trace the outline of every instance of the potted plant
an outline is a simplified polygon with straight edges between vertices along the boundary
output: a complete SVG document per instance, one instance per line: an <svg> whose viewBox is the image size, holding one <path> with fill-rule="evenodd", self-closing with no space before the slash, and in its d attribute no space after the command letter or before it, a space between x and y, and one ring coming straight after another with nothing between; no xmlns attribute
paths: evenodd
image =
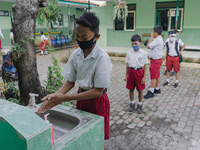
<svg viewBox="0 0 200 150"><path fill-rule="evenodd" d="M118 20L122 20L126 17L128 16L128 8L125 1L118 0L118 2L116 2L116 4L113 9L113 18L115 21L116 17Z"/></svg>
<svg viewBox="0 0 200 150"><path fill-rule="evenodd" d="M13 81L9 82L8 82L4 84L3 85L3 93L6 99L8 100L9 98L13 98L18 97L18 91L19 91L16 87L17 83Z"/></svg>

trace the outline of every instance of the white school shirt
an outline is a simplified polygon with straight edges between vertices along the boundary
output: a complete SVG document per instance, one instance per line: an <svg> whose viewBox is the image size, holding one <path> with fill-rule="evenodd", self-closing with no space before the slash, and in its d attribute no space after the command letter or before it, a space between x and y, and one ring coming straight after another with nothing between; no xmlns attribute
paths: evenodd
<svg viewBox="0 0 200 150"><path fill-rule="evenodd" d="M148 62L147 52L140 48L139 51L135 52L133 49L127 52L126 59L125 58L125 63L128 63L128 67L137 68L145 67L144 66L144 65L149 63Z"/></svg>
<svg viewBox="0 0 200 150"><path fill-rule="evenodd" d="M149 58L155 59L159 59L162 58L162 54L163 46L164 43L162 38L160 34L158 37L153 39L153 40L149 45L150 49L149 54Z"/></svg>
<svg viewBox="0 0 200 150"><path fill-rule="evenodd" d="M173 57L176 56L178 56L175 48L175 42L172 42L171 44L170 40L166 41L168 40L165 41L168 42L169 48L169 55ZM178 41L178 50L180 51L181 50L180 46L184 46L184 44L180 38ZM165 49L167 52L167 48L165 45ZM166 43L165 44L166 46Z"/></svg>
<svg viewBox="0 0 200 150"><path fill-rule="evenodd" d="M61 75L67 80L70 82L74 82L77 81L77 82L82 89L87 90L95 88L109 88L110 86L110 76L112 68L112 65L111 60L107 53L96 44L95 46L89 55L85 58L84 57L83 49L79 48L75 50L74 50L69 59Z"/></svg>
<svg viewBox="0 0 200 150"><path fill-rule="evenodd" d="M46 36L44 35L45 34L41 35L41 41L43 41L47 40Z"/></svg>
<svg viewBox="0 0 200 150"><path fill-rule="evenodd" d="M4 38L1 28L0 29L0 34L2 38Z"/></svg>
<svg viewBox="0 0 200 150"><path fill-rule="evenodd" d="M10 32L10 38L13 38L14 37L13 32Z"/></svg>

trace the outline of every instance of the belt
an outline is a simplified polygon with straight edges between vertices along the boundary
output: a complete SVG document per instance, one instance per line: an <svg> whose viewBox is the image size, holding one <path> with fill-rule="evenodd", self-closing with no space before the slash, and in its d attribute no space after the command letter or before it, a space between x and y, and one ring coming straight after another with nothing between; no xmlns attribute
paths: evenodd
<svg viewBox="0 0 200 150"><path fill-rule="evenodd" d="M150 60L158 60L162 58L156 59L150 58Z"/></svg>
<svg viewBox="0 0 200 150"><path fill-rule="evenodd" d="M79 93L81 93L89 90L85 90L79 87ZM107 92L107 88L105 88L104 90L103 88L103 93L101 94L105 94Z"/></svg>
<svg viewBox="0 0 200 150"><path fill-rule="evenodd" d="M171 57L180 57L178 56L172 56L168 55Z"/></svg>
<svg viewBox="0 0 200 150"><path fill-rule="evenodd" d="M129 67L134 70L139 70L143 68L141 67L142 68L137 68Z"/></svg>

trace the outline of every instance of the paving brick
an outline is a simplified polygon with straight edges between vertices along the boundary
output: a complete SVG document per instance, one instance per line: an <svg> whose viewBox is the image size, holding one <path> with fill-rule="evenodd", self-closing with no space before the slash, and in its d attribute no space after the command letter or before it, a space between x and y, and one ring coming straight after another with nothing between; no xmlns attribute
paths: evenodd
<svg viewBox="0 0 200 150"><path fill-rule="evenodd" d="M127 126L127 127L131 129L133 129L136 125L136 123L132 123Z"/></svg>

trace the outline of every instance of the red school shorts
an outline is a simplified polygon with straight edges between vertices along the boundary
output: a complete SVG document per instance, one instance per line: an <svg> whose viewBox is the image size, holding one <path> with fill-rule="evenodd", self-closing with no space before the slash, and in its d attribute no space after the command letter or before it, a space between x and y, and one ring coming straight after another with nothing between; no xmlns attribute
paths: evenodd
<svg viewBox="0 0 200 150"><path fill-rule="evenodd" d="M175 72L179 72L180 70L180 68L179 57L172 57L168 55L167 58L167 71L171 71L172 69L173 66Z"/></svg>
<svg viewBox="0 0 200 150"><path fill-rule="evenodd" d="M141 84L141 80L142 80L144 74L144 70L143 69L137 70L136 70L129 68L128 73L128 80L126 86L126 88L130 90L134 90L136 86L137 91L139 92L145 89L145 84Z"/></svg>
<svg viewBox="0 0 200 150"><path fill-rule="evenodd" d="M161 57L160 59L151 59L150 62L150 78L152 79L156 79L160 77L160 68L161 66L163 61Z"/></svg>
<svg viewBox="0 0 200 150"><path fill-rule="evenodd" d="M76 107L77 109L92 113L98 115L103 116L104 118L104 132L105 136L104 139L107 140L109 139L109 124L110 108L110 103L108 98L107 93L103 93L101 97L93 99L85 100L77 100Z"/></svg>
<svg viewBox="0 0 200 150"><path fill-rule="evenodd" d="M45 50L46 48L46 42L41 42L40 45L40 50Z"/></svg>

